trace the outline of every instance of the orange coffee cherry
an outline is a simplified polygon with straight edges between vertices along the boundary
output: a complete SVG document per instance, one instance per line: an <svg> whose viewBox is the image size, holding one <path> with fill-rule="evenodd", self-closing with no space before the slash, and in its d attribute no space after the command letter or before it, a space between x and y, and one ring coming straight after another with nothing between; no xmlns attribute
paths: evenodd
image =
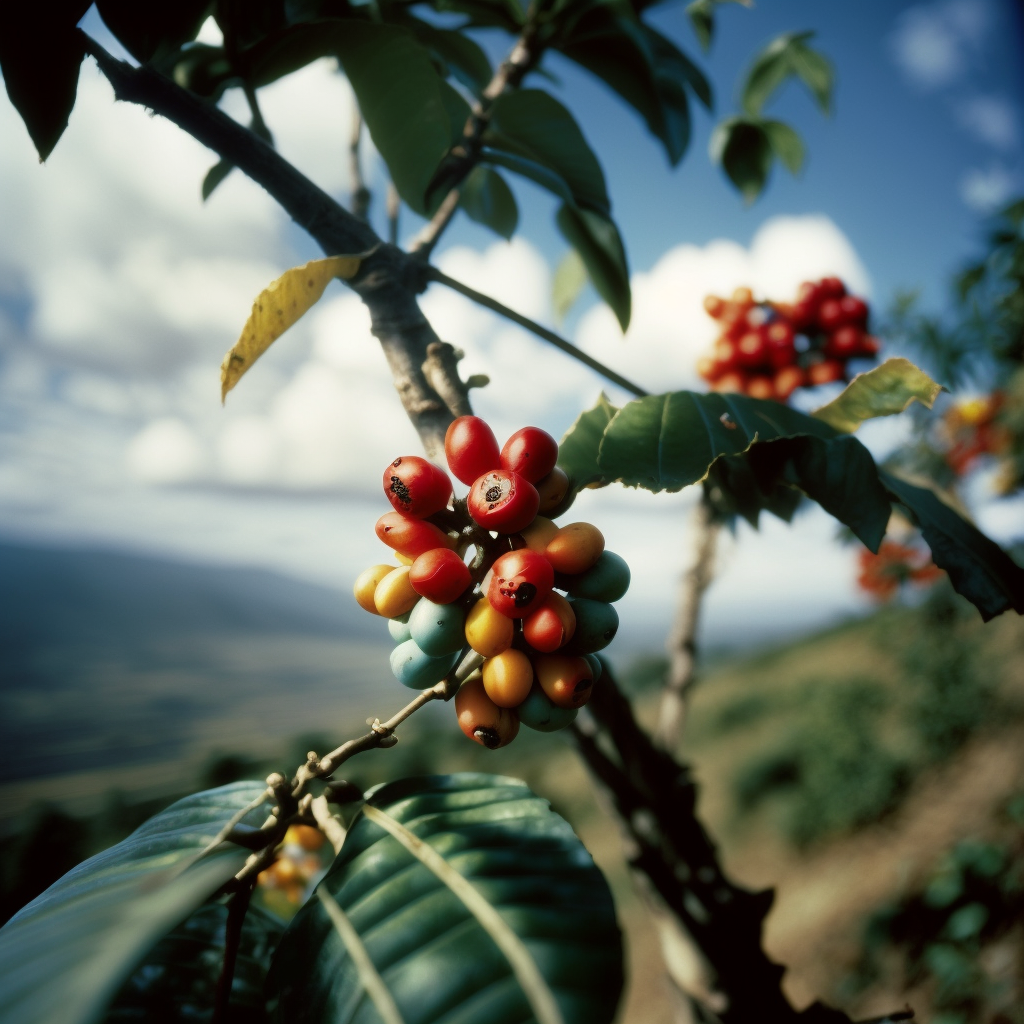
<svg viewBox="0 0 1024 1024"><path fill-rule="evenodd" d="M602 533L590 523L573 523L562 527L549 542L544 553L554 569L558 572L571 575L581 573L593 565L604 550L605 542Z"/></svg>
<svg viewBox="0 0 1024 1024"><path fill-rule="evenodd" d="M392 565L378 564L363 571L356 579L353 590L354 596L358 604L365 610L373 614L379 614L374 601L374 594L377 587L382 580L396 568Z"/></svg>
<svg viewBox="0 0 1024 1024"><path fill-rule="evenodd" d="M461 688L455 698L455 708L460 728L467 737L491 750L505 746L513 740L519 731L519 719L512 710L499 707L488 697L481 678L470 678Z"/></svg>
<svg viewBox="0 0 1024 1024"><path fill-rule="evenodd" d="M414 590L410 581L410 566L401 566L392 569L378 584L374 594L374 601L377 612L387 618L395 618L409 612L419 599L420 595Z"/></svg>
<svg viewBox="0 0 1024 1024"><path fill-rule="evenodd" d="M551 654L538 656L533 663L537 679L546 696L556 706L566 708L578 708L587 703L592 692L593 684L593 669L585 657Z"/></svg>
<svg viewBox="0 0 1024 1024"><path fill-rule="evenodd" d="M510 647L513 639L514 625L512 620L495 610L486 598L481 598L470 611L466 619L465 630L466 640L475 652L487 658L495 657Z"/></svg>
<svg viewBox="0 0 1024 1024"><path fill-rule="evenodd" d="M482 684L489 698L500 708L514 708L523 702L529 694L533 681L533 669L527 654L511 648L498 655L485 661L482 667Z"/></svg>

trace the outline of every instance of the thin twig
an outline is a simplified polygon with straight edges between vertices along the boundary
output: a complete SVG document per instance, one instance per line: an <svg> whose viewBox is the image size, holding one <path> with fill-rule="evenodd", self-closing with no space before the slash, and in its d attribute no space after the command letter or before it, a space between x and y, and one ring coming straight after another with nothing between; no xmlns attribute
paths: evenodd
<svg viewBox="0 0 1024 1024"><path fill-rule="evenodd" d="M322 794L312 800L310 807L318 828L324 833L336 854L340 853L346 834L346 829L337 816L333 813L325 795Z"/></svg>
<svg viewBox="0 0 1024 1024"><path fill-rule="evenodd" d="M388 240L391 245L398 246L400 206L400 197L397 189L393 181L389 180L386 195L386 208L388 223Z"/></svg>
<svg viewBox="0 0 1024 1024"><path fill-rule="evenodd" d="M429 267L426 274L428 279L444 285L464 295L479 304L518 324L582 363L610 381L639 397L645 397L648 392L589 355L559 335L524 316L512 310L496 300L448 276L434 267Z"/></svg>
<svg viewBox="0 0 1024 1024"><path fill-rule="evenodd" d="M696 675L697 653L697 635L703 597L713 579L715 555L720 523L709 502L702 496L695 509L692 521L692 562L680 581L678 604L672 630L667 642L670 661L654 737L662 748L669 751L674 749L681 735L685 721L688 694Z"/></svg>
<svg viewBox="0 0 1024 1024"><path fill-rule="evenodd" d="M238 891L229 899L227 918L225 929L225 942L222 966L216 988L213 1014L211 1024L223 1024L227 1021L236 962L240 944L243 925L253 891L254 885L247 885Z"/></svg>

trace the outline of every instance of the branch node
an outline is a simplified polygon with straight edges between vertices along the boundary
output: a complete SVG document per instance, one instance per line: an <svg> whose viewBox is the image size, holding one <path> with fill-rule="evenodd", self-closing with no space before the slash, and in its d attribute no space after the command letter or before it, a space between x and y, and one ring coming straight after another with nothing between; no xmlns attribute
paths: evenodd
<svg viewBox="0 0 1024 1024"><path fill-rule="evenodd" d="M455 417L473 414L467 395L471 387L483 387L490 379L483 375L476 375L464 383L458 373L458 362L464 357L464 353L447 342L435 341L427 345L427 357L422 366L423 373L431 387L436 391L450 411Z"/></svg>

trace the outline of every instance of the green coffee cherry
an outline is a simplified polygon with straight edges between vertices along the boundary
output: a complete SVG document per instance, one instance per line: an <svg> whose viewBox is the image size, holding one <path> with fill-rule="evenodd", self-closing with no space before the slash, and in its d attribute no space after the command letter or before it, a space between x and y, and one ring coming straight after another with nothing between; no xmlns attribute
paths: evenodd
<svg viewBox="0 0 1024 1024"><path fill-rule="evenodd" d="M584 657L591 667L593 672L593 680L595 684L599 681L603 673L603 665L599 657L593 654L586 654Z"/></svg>
<svg viewBox="0 0 1024 1024"><path fill-rule="evenodd" d="M403 643L411 638L409 622L411 611L401 616L388 620L388 626L389 632L393 640L398 644Z"/></svg>
<svg viewBox="0 0 1024 1024"><path fill-rule="evenodd" d="M625 595L630 583L630 570L625 560L613 552L605 550L591 568L576 576L567 578L571 596L607 602L615 602Z"/></svg>
<svg viewBox="0 0 1024 1024"><path fill-rule="evenodd" d="M590 599L580 598L569 601L576 618L576 630L570 642L559 650L560 654L570 655L589 654L601 650L610 644L617 631L619 622L617 613L610 603Z"/></svg>
<svg viewBox="0 0 1024 1024"><path fill-rule="evenodd" d="M565 728L577 718L578 709L557 707L548 699L539 685L535 684L525 701L516 707L515 712L522 724L537 731L552 732Z"/></svg>
<svg viewBox="0 0 1024 1024"><path fill-rule="evenodd" d="M442 657L432 657L424 653L412 639L398 645L392 652L390 660L392 672L403 685L415 689L424 689L435 684L445 677L454 666L458 658L458 651Z"/></svg>
<svg viewBox="0 0 1024 1024"><path fill-rule="evenodd" d="M410 614L409 621L410 636L424 653L434 657L439 657L461 650L465 642L464 632L465 620L465 612L460 604L437 604L425 598L421 598Z"/></svg>

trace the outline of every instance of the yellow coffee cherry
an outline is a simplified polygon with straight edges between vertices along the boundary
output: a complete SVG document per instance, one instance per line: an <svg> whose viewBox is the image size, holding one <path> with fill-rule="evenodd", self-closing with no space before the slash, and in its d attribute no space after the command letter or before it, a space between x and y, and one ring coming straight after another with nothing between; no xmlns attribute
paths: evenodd
<svg viewBox="0 0 1024 1024"><path fill-rule="evenodd" d="M370 567L360 574L355 583L353 592L357 603L365 610L373 614L379 614L374 601L374 595L377 587L384 578L394 570L395 566L386 564L379 564Z"/></svg>
<svg viewBox="0 0 1024 1024"><path fill-rule="evenodd" d="M401 566L397 568L391 567L389 572L378 584L374 594L374 601L377 612L388 618L395 618L410 611L420 597L413 588L410 581L410 566Z"/></svg>
<svg viewBox="0 0 1024 1024"><path fill-rule="evenodd" d="M482 682L487 695L496 706L503 708L515 708L524 701L529 694L533 683L533 670L529 657L521 651L511 648L485 661L482 667Z"/></svg>
<svg viewBox="0 0 1024 1024"><path fill-rule="evenodd" d="M481 598L470 611L466 619L465 632L466 640L474 651L486 658L492 658L507 650L512 642L514 625L512 620L496 611L486 598Z"/></svg>
<svg viewBox="0 0 1024 1024"><path fill-rule="evenodd" d="M605 544L604 537L600 530L592 524L580 522L566 525L558 530L548 543L544 551L545 556L557 572L571 575L581 573L593 566L604 550Z"/></svg>
<svg viewBox="0 0 1024 1024"><path fill-rule="evenodd" d="M397 551L393 554L400 565L412 565L414 559Z"/></svg>
<svg viewBox="0 0 1024 1024"><path fill-rule="evenodd" d="M551 520L542 516L537 516L534 520L525 530L521 531L521 535L528 548L543 554L550 540L559 532L559 527Z"/></svg>

